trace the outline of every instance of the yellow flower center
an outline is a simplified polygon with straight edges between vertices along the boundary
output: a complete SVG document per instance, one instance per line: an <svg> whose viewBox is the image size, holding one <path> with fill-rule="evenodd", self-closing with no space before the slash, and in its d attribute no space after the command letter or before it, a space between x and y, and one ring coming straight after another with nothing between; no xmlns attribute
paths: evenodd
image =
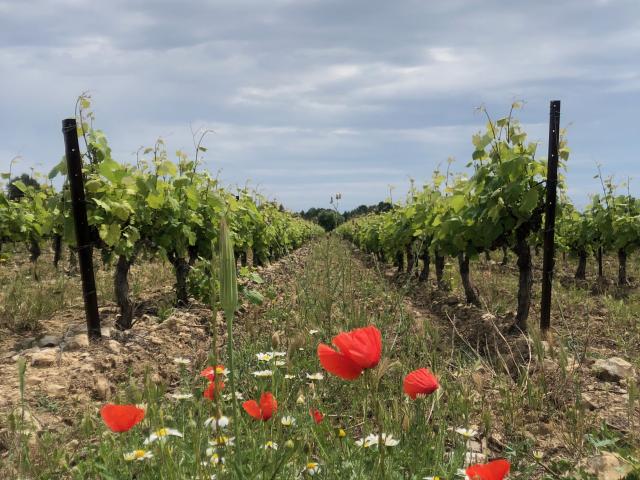
<svg viewBox="0 0 640 480"><path fill-rule="evenodd" d="M142 458L145 456L146 452L145 450L136 450L135 449L133 457L137 459Z"/></svg>
<svg viewBox="0 0 640 480"><path fill-rule="evenodd" d="M168 435L169 433L168 429L166 428L160 428L156 433L157 436L159 437L163 437Z"/></svg>
<svg viewBox="0 0 640 480"><path fill-rule="evenodd" d="M346 437L346 433L344 429L340 428L338 432L338 436L339 438L343 438Z"/></svg>

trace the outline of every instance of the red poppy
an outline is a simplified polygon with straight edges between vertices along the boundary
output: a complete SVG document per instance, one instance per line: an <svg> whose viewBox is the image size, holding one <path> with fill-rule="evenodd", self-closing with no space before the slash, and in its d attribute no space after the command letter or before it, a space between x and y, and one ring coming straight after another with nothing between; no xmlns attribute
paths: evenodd
<svg viewBox="0 0 640 480"><path fill-rule="evenodd" d="M145 415L145 410L137 407L134 405L117 405L108 403L104 405L100 410L100 414L104 422L111 431L118 432L125 432L129 430L143 419Z"/></svg>
<svg viewBox="0 0 640 480"><path fill-rule="evenodd" d="M322 422L324 417L324 415L317 409L311 409L310 411L310 415L311 415L315 423L318 424Z"/></svg>
<svg viewBox="0 0 640 480"><path fill-rule="evenodd" d="M321 364L325 370L341 378L348 380L354 380L361 374L363 370L375 367L380 360L382 349L382 340L380 331L374 326L369 326L338 334L332 339L332 343L337 347L338 351L325 344L320 344L316 350Z"/></svg>
<svg viewBox="0 0 640 480"><path fill-rule="evenodd" d="M439 388L438 380L431 372L431 371L425 368L421 368L411 372L404 378L403 385L404 392L412 399L416 399L417 395L429 395Z"/></svg>
<svg viewBox="0 0 640 480"><path fill-rule="evenodd" d="M215 367L211 366L207 366L205 369L200 372L200 376L204 377L212 381L215 379L216 372L220 372L225 370L223 365L218 365Z"/></svg>
<svg viewBox="0 0 640 480"><path fill-rule="evenodd" d="M206 398L210 400L214 400L214 396L221 391L224 387L225 386L223 382L219 381L219 382L210 381L208 387L203 393L204 398Z"/></svg>
<svg viewBox="0 0 640 480"><path fill-rule="evenodd" d="M490 462L486 464L479 464L470 466L466 470L466 474L470 480L503 480L509 472L510 468L510 464L507 460L499 459Z"/></svg>
<svg viewBox="0 0 640 480"><path fill-rule="evenodd" d="M266 392L261 395L259 404L254 400L245 401L242 405L243 409L252 417L258 420L266 421L270 419L277 410L277 401L270 392Z"/></svg>

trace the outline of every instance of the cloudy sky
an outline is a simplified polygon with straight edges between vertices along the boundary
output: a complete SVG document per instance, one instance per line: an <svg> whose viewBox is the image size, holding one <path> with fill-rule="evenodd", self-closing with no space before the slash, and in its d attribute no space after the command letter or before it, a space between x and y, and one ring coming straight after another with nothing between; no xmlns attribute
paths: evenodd
<svg viewBox="0 0 640 480"><path fill-rule="evenodd" d="M562 125L568 127L572 155L567 169L571 195L578 204L585 204L588 194L599 190L595 162L602 163L604 172L622 181L631 176L631 190L640 195L640 0L539 0L535 1L461 0L227 0L223 1L159 0L0 0L0 170L6 171L12 158L22 156L14 170L48 170L62 155L61 119L73 115L75 99L84 90L92 93L98 127L106 131L117 160L132 161L139 146L152 145L158 136L165 138L170 150L193 150L191 128L210 127L217 133L207 138L207 167L229 185L249 183L293 209L328 205L330 195L341 191L345 209L386 198L391 190L397 199L406 191L410 177L421 183L429 179L434 168L453 155L460 170L471 156L471 135L485 123L475 108L483 104L495 116L504 115L513 99L525 99L526 106L519 116L545 155L549 100L562 99Z"/></svg>

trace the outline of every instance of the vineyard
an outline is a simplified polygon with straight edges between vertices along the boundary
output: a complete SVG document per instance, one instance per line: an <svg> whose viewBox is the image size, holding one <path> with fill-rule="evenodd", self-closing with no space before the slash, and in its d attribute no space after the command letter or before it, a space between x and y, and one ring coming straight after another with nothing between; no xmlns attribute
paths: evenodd
<svg viewBox="0 0 640 480"><path fill-rule="evenodd" d="M515 103L506 117L493 120L486 111L486 128L473 136L469 163L457 174L451 160L423 186L412 185L405 199L341 217L333 197L321 226L246 188L229 189L203 168L208 129L194 133L194 151L170 154L163 140L139 150L134 163L115 160L105 134L97 127L89 96L81 96L73 120L65 120L66 157L45 176L5 174L0 199L0 470L1 478L154 479L298 479L312 477L332 479L640 479L640 294L639 288L640 200L597 171L602 188L583 209L570 203L564 173L570 166L569 135L551 121L549 158L542 158L515 115L522 105ZM81 172L75 175L71 157L77 153Z"/></svg>

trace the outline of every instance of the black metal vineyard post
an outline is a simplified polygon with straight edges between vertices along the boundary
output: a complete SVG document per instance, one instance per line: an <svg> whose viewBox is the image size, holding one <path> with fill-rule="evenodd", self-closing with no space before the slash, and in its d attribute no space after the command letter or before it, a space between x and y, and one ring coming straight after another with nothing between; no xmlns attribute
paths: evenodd
<svg viewBox="0 0 640 480"><path fill-rule="evenodd" d="M551 310L552 282L553 278L555 245L554 241L557 195L557 177L560 134L560 100L553 100L550 104L549 144L548 151L548 159L546 189L545 214L543 256L542 288L540 328L544 332L550 328L551 322L550 318Z"/></svg>
<svg viewBox="0 0 640 480"><path fill-rule="evenodd" d="M90 231L88 225L81 158L78 141L76 119L65 119L62 123L70 189L79 263L80 269L87 326L88 336L90 340L100 339L101 333L94 273L92 258L92 249Z"/></svg>

